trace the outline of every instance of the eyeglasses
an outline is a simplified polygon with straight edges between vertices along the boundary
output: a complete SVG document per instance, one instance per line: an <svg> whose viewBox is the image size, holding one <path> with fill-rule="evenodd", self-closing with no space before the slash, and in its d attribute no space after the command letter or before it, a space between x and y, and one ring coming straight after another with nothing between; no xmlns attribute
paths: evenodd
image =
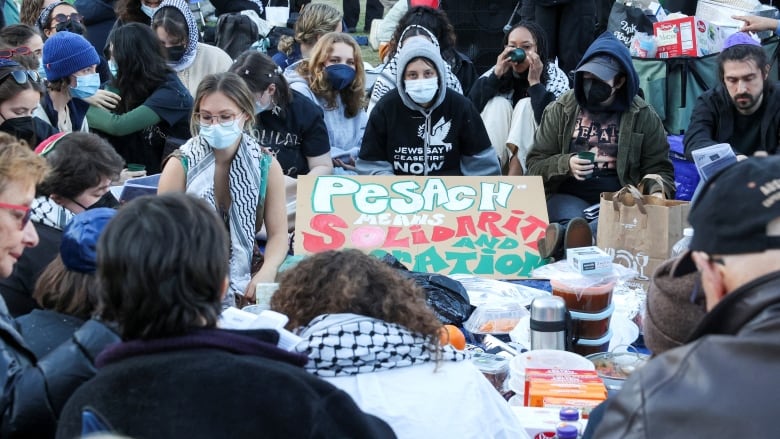
<svg viewBox="0 0 780 439"><path fill-rule="evenodd" d="M18 212L22 212L21 222L19 231L25 228L31 217L31 210L29 206L18 205L14 204L0 203L0 208L4 208Z"/></svg>
<svg viewBox="0 0 780 439"><path fill-rule="evenodd" d="M65 14L57 14L52 17L52 23L56 22L59 23L65 23L69 21L73 21L76 22L81 23L83 19L83 16L77 13Z"/></svg>
<svg viewBox="0 0 780 439"><path fill-rule="evenodd" d="M234 121L240 114L229 114L213 115L205 113L195 113L196 118L201 126L209 126L218 123L222 126L227 127L231 125Z"/></svg>
<svg viewBox="0 0 780 439"><path fill-rule="evenodd" d="M24 46L19 47L10 49L6 49L0 50L0 58L9 59L16 55L29 55L33 52L28 47Z"/></svg>
<svg viewBox="0 0 780 439"><path fill-rule="evenodd" d="M17 84L21 85L27 83L28 79L34 82L40 82L40 76L38 72L33 70L12 70L4 73L0 74L0 83L4 82L7 77L11 75Z"/></svg>
<svg viewBox="0 0 780 439"><path fill-rule="evenodd" d="M701 276L697 276L690 298L690 303L697 304L704 300L705 295L703 287L701 281ZM717 257L707 254L708 262L725 266L725 260L721 257Z"/></svg>

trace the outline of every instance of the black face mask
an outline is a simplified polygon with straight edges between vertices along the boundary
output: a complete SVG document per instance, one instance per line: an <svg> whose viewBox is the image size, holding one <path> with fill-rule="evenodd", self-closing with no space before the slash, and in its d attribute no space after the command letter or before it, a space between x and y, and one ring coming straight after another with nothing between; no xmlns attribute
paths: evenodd
<svg viewBox="0 0 780 439"><path fill-rule="evenodd" d="M80 35L84 35L86 30L84 26L80 23L76 22L72 20L69 20L63 23L58 23L55 28L58 32L67 31L76 34Z"/></svg>
<svg viewBox="0 0 780 439"><path fill-rule="evenodd" d="M175 46L166 48L167 52L167 57L168 61L172 63L176 63L180 62L186 52L186 48L183 46Z"/></svg>
<svg viewBox="0 0 780 439"><path fill-rule="evenodd" d="M96 202L89 206L84 206L73 199L70 199L85 210L89 210L97 208L111 208L115 209L119 207L119 203L110 191L108 191L102 196Z"/></svg>
<svg viewBox="0 0 780 439"><path fill-rule="evenodd" d="M597 105L602 103L608 99L612 94L612 87L608 84L600 80L599 79L583 79L583 90L586 100L589 105Z"/></svg>
<svg viewBox="0 0 780 439"><path fill-rule="evenodd" d="M0 125L0 131L2 131L12 135L21 140L25 140L33 148L37 145L33 118L30 116L25 116L7 119Z"/></svg>

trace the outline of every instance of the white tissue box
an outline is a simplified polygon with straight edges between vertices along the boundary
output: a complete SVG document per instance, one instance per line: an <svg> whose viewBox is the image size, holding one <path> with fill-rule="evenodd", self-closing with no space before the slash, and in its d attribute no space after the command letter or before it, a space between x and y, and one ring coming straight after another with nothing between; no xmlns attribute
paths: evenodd
<svg viewBox="0 0 780 439"><path fill-rule="evenodd" d="M585 247L571 248L567 249L566 258L573 267L580 273L584 275L604 274L612 272L612 257L598 247L594 246Z"/></svg>

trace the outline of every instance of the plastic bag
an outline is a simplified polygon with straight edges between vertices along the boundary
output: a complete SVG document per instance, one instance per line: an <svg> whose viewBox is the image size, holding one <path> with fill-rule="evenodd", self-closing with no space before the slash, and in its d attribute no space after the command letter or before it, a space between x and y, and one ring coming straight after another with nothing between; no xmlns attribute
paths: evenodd
<svg viewBox="0 0 780 439"><path fill-rule="evenodd" d="M611 273L600 275L583 275L573 267L569 261L562 260L557 262L534 269L532 273L533 277L560 281L576 289L584 289L610 282L628 281L636 277L637 272L634 270L613 262L613 269Z"/></svg>
<svg viewBox="0 0 780 439"><path fill-rule="evenodd" d="M467 292L461 283L449 277L433 273L416 272L410 271L392 255L387 254L380 259L392 267L397 269L404 275L412 279L425 290L427 303L439 320L444 324L449 324L461 326L463 322L469 318L475 307L470 304Z"/></svg>

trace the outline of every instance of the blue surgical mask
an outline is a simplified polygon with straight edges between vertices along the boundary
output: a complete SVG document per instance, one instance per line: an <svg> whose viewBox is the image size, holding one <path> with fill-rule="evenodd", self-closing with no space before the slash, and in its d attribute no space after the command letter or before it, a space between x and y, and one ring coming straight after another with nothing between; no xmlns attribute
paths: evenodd
<svg viewBox="0 0 780 439"><path fill-rule="evenodd" d="M113 77L116 78L118 73L118 66L114 60L109 60L108 63L108 67Z"/></svg>
<svg viewBox="0 0 780 439"><path fill-rule="evenodd" d="M438 77L432 77L432 78L412 80L405 80L404 83L406 92L415 103L422 105L426 104L432 101L439 87L438 81Z"/></svg>
<svg viewBox="0 0 780 439"><path fill-rule="evenodd" d="M94 73L76 77L77 85L70 88L72 96L82 99L90 97L96 93L100 86L100 78L98 73Z"/></svg>
<svg viewBox="0 0 780 439"><path fill-rule="evenodd" d="M38 72L41 79L46 79L46 72L45 70L42 55L39 59L39 65Z"/></svg>
<svg viewBox="0 0 780 439"><path fill-rule="evenodd" d="M243 118L237 117L229 126L223 126L219 123L210 125L200 126L199 136L204 140L214 149L219 150L225 149L236 143L236 142L242 134L241 122L243 122Z"/></svg>
<svg viewBox="0 0 780 439"><path fill-rule="evenodd" d="M263 104L259 101L255 101L255 102L254 106L255 114L259 114L270 109L272 105L272 103L270 100L267 104Z"/></svg>
<svg viewBox="0 0 780 439"><path fill-rule="evenodd" d="M141 6L141 11L145 14L150 18L152 18L154 14L159 8L160 7L154 8L146 5L142 3Z"/></svg>
<svg viewBox="0 0 780 439"><path fill-rule="evenodd" d="M356 74L355 69L345 64L335 64L326 67L325 70L327 79L330 85L336 90L340 91L349 86L354 79Z"/></svg>

